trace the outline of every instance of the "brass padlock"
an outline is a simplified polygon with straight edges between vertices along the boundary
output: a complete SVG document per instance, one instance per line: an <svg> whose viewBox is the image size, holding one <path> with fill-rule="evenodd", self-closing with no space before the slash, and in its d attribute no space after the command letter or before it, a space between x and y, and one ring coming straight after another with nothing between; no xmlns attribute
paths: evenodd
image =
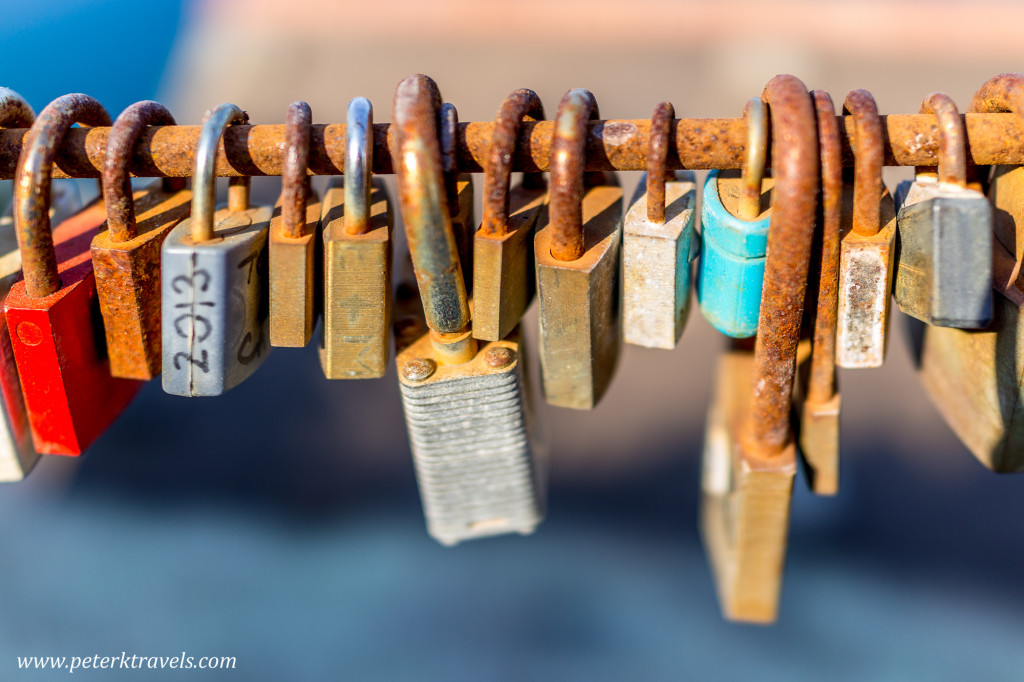
<svg viewBox="0 0 1024 682"><path fill-rule="evenodd" d="M540 224L535 239L536 276L539 304L540 352L544 396L549 404L577 409L593 409L605 393L614 375L620 350L618 281L622 214L622 191L613 175L604 173L597 184L585 183L584 157L589 121L600 117L594 95L583 89L574 89L566 93L559 105L551 147L550 204L546 224Z"/></svg>
<svg viewBox="0 0 1024 682"><path fill-rule="evenodd" d="M515 331L508 338L479 347L471 335L469 307L444 190L436 121L441 96L432 80L421 74L405 78L395 91L392 150L406 232L426 320L427 334L416 317L403 316L396 320L396 360L404 412L429 534L446 546L479 537L512 532L531 533L543 516L543 500L529 431L522 351Z"/></svg>
<svg viewBox="0 0 1024 682"><path fill-rule="evenodd" d="M441 156L452 226L468 294L473 297L474 269L473 265L474 247L474 235L476 228L474 194L472 173L457 173L457 153L458 121L457 110L453 104L445 102L441 105L438 119Z"/></svg>
<svg viewBox="0 0 1024 682"><path fill-rule="evenodd" d="M667 172L667 159L674 142L674 109L670 103L662 102L656 107L651 124L647 171L637 188L624 221L622 253L623 267L623 338L626 343L652 348L671 349L675 347L683 331L689 312L691 281L691 258L694 235L696 187L692 172Z"/></svg>
<svg viewBox="0 0 1024 682"><path fill-rule="evenodd" d="M269 229L269 338L271 347L303 347L310 341L318 316L316 287L318 283L321 203L311 187L307 169L312 126L310 106L305 102L296 100L288 109L286 123L285 161L282 173L282 192L278 207L274 212Z"/></svg>
<svg viewBox="0 0 1024 682"><path fill-rule="evenodd" d="M345 176L333 179L324 196L321 218L324 249L324 319L322 343L319 354L322 370L328 379L379 378L386 373L389 354L389 337L391 324L392 216L389 197L384 182L372 176L373 142L373 108L366 98L359 97L350 101L347 117Z"/></svg>
<svg viewBox="0 0 1024 682"><path fill-rule="evenodd" d="M128 107L115 120L108 137L102 182L103 195L107 210L107 223L92 240L91 251L100 310L103 317L111 375L122 378L148 380L160 373L162 363L160 302L161 282L161 246L168 233L189 215L192 194L183 178L167 178L151 183L144 189L133 194L129 176L128 163L139 138L148 126L175 125L175 120L168 110L157 102L143 101Z"/></svg>
<svg viewBox="0 0 1024 682"><path fill-rule="evenodd" d="M223 394L249 377L268 356L267 243L272 206L249 207L249 177L230 178L227 208L215 209L214 174L218 145L227 125L247 123L247 114L233 104L222 104L206 113L196 152L191 217L173 229L162 246L163 388L169 394L184 396L213 396Z"/></svg>
<svg viewBox="0 0 1024 682"><path fill-rule="evenodd" d="M819 167L814 108L803 84L792 76L776 76L766 86L763 97L771 109L775 188L759 323L754 351L736 349L723 356L715 397L709 413L705 443L701 503L701 529L723 613L730 620L767 623L776 619L784 564L793 481L796 469L796 448L789 424L795 365L814 229Z"/></svg>
<svg viewBox="0 0 1024 682"><path fill-rule="evenodd" d="M518 324L534 297L535 285L532 239L538 218L547 208L547 193L543 177L538 173L525 174L521 183L510 190L510 181L513 152L516 146L521 121L525 118L536 121L544 118L543 107L537 95L527 88L513 91L503 102L496 117L484 177L484 197L482 221L473 241L473 336L479 340L496 341L506 337Z"/></svg>
<svg viewBox="0 0 1024 682"><path fill-rule="evenodd" d="M854 203L851 229L842 236L840 262L837 326L837 365L846 368L873 368L883 365L887 345L897 224L893 200L882 179L883 157L883 129L873 97L866 90L855 90L848 93L843 108L853 116L854 130L851 140L855 160Z"/></svg>

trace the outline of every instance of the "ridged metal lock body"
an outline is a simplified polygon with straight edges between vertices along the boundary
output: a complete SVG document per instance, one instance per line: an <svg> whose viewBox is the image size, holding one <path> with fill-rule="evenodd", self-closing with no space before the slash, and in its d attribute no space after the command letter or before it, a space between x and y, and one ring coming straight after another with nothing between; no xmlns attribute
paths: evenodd
<svg viewBox="0 0 1024 682"><path fill-rule="evenodd" d="M626 343L652 348L671 349L675 347L684 329L689 311L691 280L691 250L693 246L696 205L696 187L693 172L677 171L665 184L665 223L651 223L647 216L646 174L641 179L625 218L623 232L623 336Z"/></svg>
<svg viewBox="0 0 1024 682"><path fill-rule="evenodd" d="M240 383L258 369L268 355L267 244L272 207L264 206L236 212L221 208L214 216L214 239L196 243L191 238L191 219L181 222L168 236L162 248L163 388L167 393L183 396L213 396L222 394Z"/></svg>
<svg viewBox="0 0 1024 682"><path fill-rule="evenodd" d="M622 190L618 186L600 185L584 189L582 204L584 254L575 261L560 261L551 254L551 228L548 224L540 225L534 243L539 307L540 353L544 395L549 404L577 409L592 409L605 393L614 375L621 345L619 310L620 296L618 283L622 212Z"/></svg>
<svg viewBox="0 0 1024 682"><path fill-rule="evenodd" d="M269 335L270 345L276 347L304 347L311 339L319 313L317 305L317 287L319 283L319 261L321 202L315 192L310 190L306 206L305 225L301 238L288 235L280 202L275 209L270 222L268 243L269 265Z"/></svg>
<svg viewBox="0 0 1024 682"><path fill-rule="evenodd" d="M465 540L507 533L531 534L544 515L543 492L530 435L530 419L522 351L517 328L504 340L483 345L471 361L457 365L447 365L437 356L429 334L422 335L407 347L399 349L396 360L404 411L420 493L429 534L444 545L453 545ZM405 366L411 362L427 368L415 382Z"/></svg>
<svg viewBox="0 0 1024 682"><path fill-rule="evenodd" d="M711 171L706 178L703 190L701 252L697 283L698 300L705 319L718 331L733 338L746 338L756 335L764 275L768 231L771 218L768 196L775 183L769 177L762 181L762 213L754 220L743 220L735 215L743 187L739 173Z"/></svg>
<svg viewBox="0 0 1024 682"><path fill-rule="evenodd" d="M344 177L333 179L325 194L322 207L324 273L324 318L322 343L319 354L322 369L328 379L378 378L386 373L389 354L389 338L391 323L391 278L393 245L391 204L383 179L374 177L370 196L369 231L357 235L349 234L345 228Z"/></svg>
<svg viewBox="0 0 1024 682"><path fill-rule="evenodd" d="M893 199L887 188L879 198L881 229L873 236L859 235L852 230L852 192L844 192L843 207L843 231L841 240L836 342L836 365L845 368L875 368L883 364L887 346L897 229L896 213Z"/></svg>
<svg viewBox="0 0 1024 682"><path fill-rule="evenodd" d="M945 186L938 182L906 181L897 189L897 220L899 239L897 252L894 294L897 304L904 313L935 326L977 328L986 326L992 319L992 209L987 198L977 190Z"/></svg>

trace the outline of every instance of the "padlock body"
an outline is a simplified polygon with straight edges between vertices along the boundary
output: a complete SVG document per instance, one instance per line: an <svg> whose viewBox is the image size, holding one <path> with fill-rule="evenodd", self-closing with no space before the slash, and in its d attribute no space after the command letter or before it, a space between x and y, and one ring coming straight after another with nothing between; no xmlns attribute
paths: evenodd
<svg viewBox="0 0 1024 682"><path fill-rule="evenodd" d="M490 341L502 340L519 323L533 299L535 292L535 270L532 241L538 220L546 222L541 216L547 211L547 193L545 189L524 187L521 183L509 192L509 208L506 235L485 234L479 230L475 234L473 250L473 304L472 331L474 338Z"/></svg>
<svg viewBox="0 0 1024 682"><path fill-rule="evenodd" d="M196 243L191 239L190 220L183 221L167 237L162 250L163 388L167 393L183 396L217 396L236 386L258 369L268 355L267 239L272 207L265 206L238 212L221 209L214 215L215 239Z"/></svg>
<svg viewBox="0 0 1024 682"><path fill-rule="evenodd" d="M702 212L702 244L697 286L699 304L704 317L717 331L734 338L744 338L756 335L764 275L770 212L767 208L754 220L744 220L734 215L739 199L740 189L739 178L734 176L720 178L719 171L710 171L704 185ZM770 188L770 180L765 180L763 193Z"/></svg>
<svg viewBox="0 0 1024 682"><path fill-rule="evenodd" d="M269 229L269 331L270 345L277 347L304 347L310 340L319 314L317 285L319 281L319 259L318 249L321 243L320 225L321 203L315 193L311 192L306 208L304 233L302 237L291 237L286 234L280 203L274 210Z"/></svg>
<svg viewBox="0 0 1024 682"><path fill-rule="evenodd" d="M322 209L324 274L324 314L323 335L319 355L322 369L327 379L354 379L383 377L387 370L391 316L391 281L393 250L393 230L390 200L383 179L373 177L370 200L369 230L362 234L350 235L345 228L344 179L334 179L325 194Z"/></svg>
<svg viewBox="0 0 1024 682"><path fill-rule="evenodd" d="M451 216L452 227L467 292L471 297L474 280L474 266L473 262L474 244L474 236L477 226L475 211L474 188L472 174L466 172L457 176L456 185L457 208Z"/></svg>
<svg viewBox="0 0 1024 682"><path fill-rule="evenodd" d="M923 183L915 182L907 191L897 219L899 238L894 293L897 304L904 313L936 326L967 328L985 327L992 318L992 212L988 199L979 192L964 188L947 188L936 182Z"/></svg>
<svg viewBox="0 0 1024 682"><path fill-rule="evenodd" d="M623 235L623 336L626 343L652 348L673 349L682 334L689 312L691 277L690 255L694 232L696 196L693 172L676 172L665 184L665 223L651 223L647 218L646 174L642 176L624 222Z"/></svg>
<svg viewBox="0 0 1024 682"><path fill-rule="evenodd" d="M111 377L103 341L104 333L98 326L99 313L94 274L90 254L90 243L107 215L104 204L98 201L67 220L55 230L56 250L61 289L45 298L28 297L23 279L13 285L5 301L6 318L23 391L36 451L43 454L80 455L120 414L141 387L141 382Z"/></svg>
<svg viewBox="0 0 1024 682"><path fill-rule="evenodd" d="M115 242L105 224L93 239L91 250L98 297L105 333L111 372L115 377L148 380L159 374L162 366L160 301L161 283L160 256L163 241L172 228L190 215L191 190L165 191L158 181L133 194L138 236L126 242Z"/></svg>
<svg viewBox="0 0 1024 682"><path fill-rule="evenodd" d="M836 380L833 375L834 392L829 399L818 401L809 399L808 394L813 348L811 339L801 339L797 351L797 371L793 394L793 409L797 432L798 453L810 489L817 495L830 496L837 494L839 485L839 460L840 454L839 421L841 399Z"/></svg>
<svg viewBox="0 0 1024 682"><path fill-rule="evenodd" d="M446 546L467 540L506 533L531 534L544 515L543 484L530 435L530 414L518 328L504 340L482 345L471 361L457 365L446 365L436 353L427 333L396 354L401 395L422 503L430 535ZM414 359L433 361L437 370L423 381L409 381L403 374L404 365ZM487 361L489 350L501 347L511 352L510 363L497 368Z"/></svg>
<svg viewBox="0 0 1024 682"><path fill-rule="evenodd" d="M618 283L621 231L622 191L618 186L602 185L586 189L583 197L584 255L574 261L559 261L551 253L551 227L545 224L536 234L534 245L539 306L540 352L544 397L549 404L577 409L592 409L605 393L614 375L620 350L619 288Z"/></svg>

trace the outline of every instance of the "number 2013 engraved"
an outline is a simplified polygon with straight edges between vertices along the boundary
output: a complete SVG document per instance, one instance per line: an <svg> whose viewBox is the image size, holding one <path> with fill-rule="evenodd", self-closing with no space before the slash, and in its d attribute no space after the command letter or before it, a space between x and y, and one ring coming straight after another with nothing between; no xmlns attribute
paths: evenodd
<svg viewBox="0 0 1024 682"><path fill-rule="evenodd" d="M174 304L175 309L184 309L188 311L176 316L172 323L176 335L189 342L189 352L178 352L172 357L175 369L182 369L182 362L190 364L198 368L204 373L210 372L208 351L203 348L197 359L194 344L202 343L215 331L210 317L197 313L197 307L216 308L214 301L195 301L196 294L206 293L211 279L209 272L203 269L196 269L192 275L178 275L171 282L171 288L175 293L188 295L189 301Z"/></svg>

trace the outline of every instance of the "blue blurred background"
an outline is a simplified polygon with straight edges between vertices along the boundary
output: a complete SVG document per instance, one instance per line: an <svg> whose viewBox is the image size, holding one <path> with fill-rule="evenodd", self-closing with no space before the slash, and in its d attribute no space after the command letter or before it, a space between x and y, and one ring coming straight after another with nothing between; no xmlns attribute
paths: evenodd
<svg viewBox="0 0 1024 682"><path fill-rule="evenodd" d="M425 534L393 375L374 382L326 382L313 349L277 349L256 376L216 401L168 397L154 381L82 461L46 457L27 481L0 490L0 679L52 679L67 674L17 670L17 655L237 656L235 672L192 672L195 678L263 680L387 679L446 680L590 679L1018 679L1022 678L1022 479L989 474L959 444L927 403L908 362L900 317L885 369L842 373L844 468L840 497L815 499L798 480L780 622L769 628L724 623L695 528L702 426L719 338L694 314L681 347L672 353L627 348L608 399L592 414L543 409L552 456L549 518L533 536L484 540L444 550ZM308 99L316 122L342 121L349 97L365 94L377 105L377 121L390 120L390 96L399 78L417 70L432 75L465 120L490 120L504 94L522 85L538 90L552 114L562 91L580 85L594 90L605 118L646 118L658 100L671 98L680 116L739 115L744 101L775 73L790 72L839 99L854 86L872 90L883 112L912 113L925 93L942 88L965 107L973 90L991 75L1021 67L1021 50L1001 26L1019 26L1013 5L976 4L968 26L957 3L870 3L853 16L839 3L812 5L793 0L769 11L752 2L685 3L633 0L626 17L617 2L522 3L513 9L482 9L468 2L358 4L269 0L141 3L118 0L49 0L45 3L2 2L4 80L39 109L56 96L77 90L98 97L113 115L135 100L159 97L186 124L220 101L235 101L258 122L281 122L292 99ZM185 672L77 673L86 679L174 679ZM903 17L913 18L921 36L886 42ZM280 182L257 178L255 196L273 202ZM935 55L924 44L952 46ZM889 169L890 183L909 170Z"/></svg>

